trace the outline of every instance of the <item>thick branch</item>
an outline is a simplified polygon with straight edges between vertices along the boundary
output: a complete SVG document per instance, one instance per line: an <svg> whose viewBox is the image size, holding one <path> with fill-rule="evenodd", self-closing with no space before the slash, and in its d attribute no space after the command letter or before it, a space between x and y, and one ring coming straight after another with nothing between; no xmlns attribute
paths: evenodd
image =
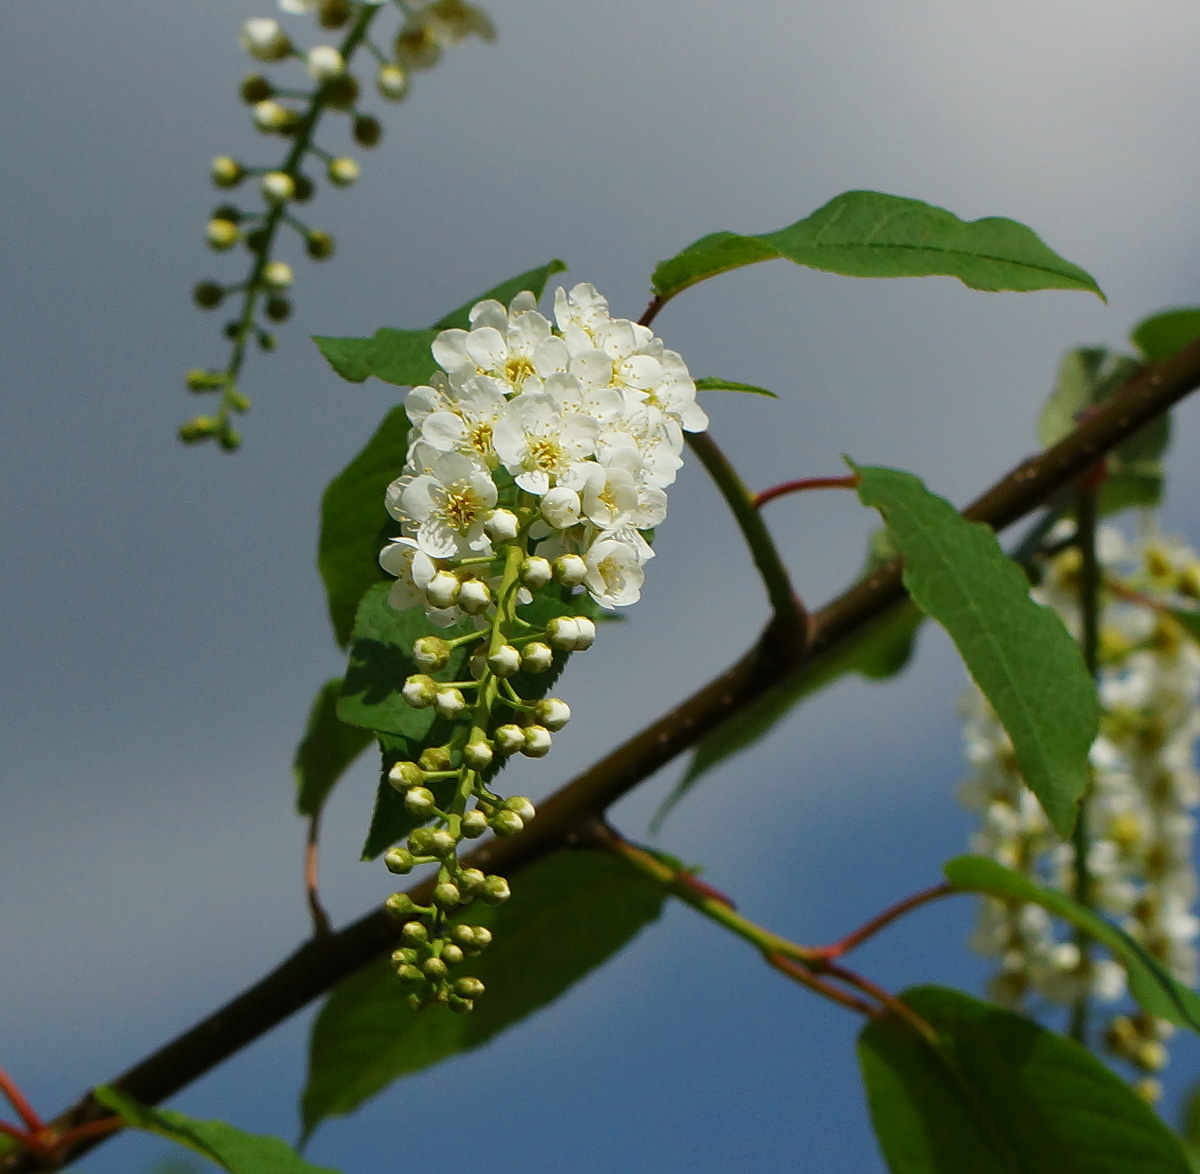
<svg viewBox="0 0 1200 1174"><path fill-rule="evenodd" d="M508 876L555 848L574 842L578 828L721 724L729 720L800 668L828 655L904 596L898 563L878 569L812 617L812 638L800 655L788 654L789 643L769 624L758 643L730 669L565 786L541 805L537 817L520 836L486 843L469 856L468 864ZM394 946L395 925L380 909L336 933L307 942L262 981L110 1083L147 1103L161 1102L243 1048L339 982ZM965 516L1002 529L1039 507L1117 445L1200 386L1200 345L1198 341L1164 362L1138 372L1112 399L1057 446L1024 462L964 510ZM60 1132L109 1114L87 1095L52 1123ZM28 1158L11 1155L0 1163L0 1171L24 1172L38 1169ZM72 1147L63 1157L70 1160L95 1143L90 1139ZM429 884L413 889L414 899L427 904Z"/></svg>

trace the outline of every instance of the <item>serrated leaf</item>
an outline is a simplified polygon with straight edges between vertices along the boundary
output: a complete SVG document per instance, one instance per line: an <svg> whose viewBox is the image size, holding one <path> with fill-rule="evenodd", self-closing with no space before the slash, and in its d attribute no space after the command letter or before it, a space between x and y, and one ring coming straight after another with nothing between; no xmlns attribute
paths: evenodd
<svg viewBox="0 0 1200 1174"><path fill-rule="evenodd" d="M109 1086L101 1086L92 1093L98 1102L120 1115L127 1126L164 1137L203 1156L232 1174L338 1174L331 1168L314 1165L303 1158L283 1140L276 1137L246 1133L223 1121L194 1119L172 1110L150 1108Z"/></svg>
<svg viewBox="0 0 1200 1174"><path fill-rule="evenodd" d="M1060 364L1055 386L1042 411L1038 427L1038 442L1044 448L1051 447L1073 431L1084 413L1108 400L1140 367L1134 359L1100 347L1084 347L1067 352ZM1152 421L1108 454L1105 460L1106 476L1100 487L1097 504L1100 514L1107 514L1135 506L1142 507L1158 505L1161 500L1163 481L1162 458L1170 442L1170 417L1165 415Z"/></svg>
<svg viewBox="0 0 1200 1174"><path fill-rule="evenodd" d="M947 988L919 987L902 993L902 999L937 1031L940 1046L936 1049L907 1027L893 1020L873 1021L860 1033L858 1052L873 1125L891 1174L1188 1174L1188 1165L1179 1141L1133 1090L1083 1047L1024 1018Z"/></svg>
<svg viewBox="0 0 1200 1174"><path fill-rule="evenodd" d="M917 606L946 629L968 669L1010 737L1021 772L1059 834L1066 839L1075 821L1077 804L1088 783L1088 752L1098 732L1099 710L1095 686L1085 667L1081 651L1055 612L1032 601L1026 574L1003 553L990 527L964 519L948 501L932 493L912 474L888 468L852 466L859 477L858 495L864 505L878 509L903 557L903 582Z"/></svg>
<svg viewBox="0 0 1200 1174"><path fill-rule="evenodd" d="M656 267L652 283L655 294L662 302L703 279L750 264L780 257L819 270L860 277L954 276L973 289L991 290L1075 289L1103 295L1093 279L1083 270L1055 254L1028 228L1012 220L991 217L965 223L951 212L916 200L866 190L840 194L809 217L776 232L746 236L728 232L712 233Z"/></svg>
<svg viewBox="0 0 1200 1174"><path fill-rule="evenodd" d="M462 972L481 978L487 989L470 1014L456 1015L443 1008L413 1011L406 1004L407 993L384 958L335 987L313 1025L308 1079L301 1104L306 1136L327 1118L349 1114L396 1079L476 1047L553 1000L629 942L642 927L659 915L665 891L620 859L591 851L559 851L525 868L513 882L511 898L499 907L473 905L458 919L491 928L495 941L477 958L463 964Z"/></svg>
<svg viewBox="0 0 1200 1174"><path fill-rule="evenodd" d="M338 719L336 710L342 684L342 678L333 678L325 683L318 692L310 713L305 734L297 749L293 765L293 771L297 787L297 810L301 815L313 816L319 813L332 789L349 767L373 740L369 732L347 725Z"/></svg>
<svg viewBox="0 0 1200 1174"><path fill-rule="evenodd" d="M761 387L744 383L727 380L715 377L705 377L694 380L697 391L722 390L746 393L773 398L779 398L777 394Z"/></svg>
<svg viewBox="0 0 1200 1174"><path fill-rule="evenodd" d="M328 613L338 645L344 648L349 642L359 602L368 588L386 578L377 559L389 536L399 533L399 525L388 515L384 503L387 486L400 476L405 464L410 423L402 405L390 410L365 446L327 486L322 499L317 564L326 592Z"/></svg>
<svg viewBox="0 0 1200 1174"><path fill-rule="evenodd" d="M1200 307L1186 307L1159 313L1144 320L1135 327L1129 339L1138 349L1147 362L1157 362L1169 357L1200 337Z"/></svg>
<svg viewBox="0 0 1200 1174"><path fill-rule="evenodd" d="M947 879L959 891L983 893L1002 900L1036 904L1076 926L1109 950L1128 972L1131 994L1148 1013L1200 1032L1200 996L1180 983L1130 935L1061 892L1038 885L1021 874L985 857L963 856L949 860L943 868Z"/></svg>
<svg viewBox="0 0 1200 1174"><path fill-rule="evenodd" d="M651 829L656 834L671 811L705 774L727 759L757 743L804 700L852 672L870 680L884 680L898 674L909 662L917 629L925 618L919 610L906 600L873 620L840 646L837 654L812 660L737 716L736 720L722 723L698 743L686 773L652 818Z"/></svg>

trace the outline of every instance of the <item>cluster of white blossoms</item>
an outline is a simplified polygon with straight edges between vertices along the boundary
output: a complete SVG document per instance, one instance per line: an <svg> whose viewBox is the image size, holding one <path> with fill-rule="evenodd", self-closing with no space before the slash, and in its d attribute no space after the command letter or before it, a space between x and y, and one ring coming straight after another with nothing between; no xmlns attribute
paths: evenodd
<svg viewBox="0 0 1200 1174"><path fill-rule="evenodd" d="M1200 783L1193 760L1200 727L1200 650L1168 609L1192 606L1200 595L1200 558L1188 548L1147 529L1132 547L1117 529L1105 526L1097 533L1097 558L1102 574L1099 620L1099 694L1102 712L1100 733L1091 750L1092 785L1086 811L1091 904L1114 918L1177 978L1191 986L1197 980L1200 922L1193 911L1198 891L1192 848ZM974 774L961 790L964 804L982 814L982 826L970 842L973 849L1044 884L1075 892L1075 849L1058 839L1018 771L1010 742L981 694L973 687L963 699L966 751ZM973 944L1000 959L991 994L1004 1004L1017 1005L1031 992L1064 1005L1087 993L1109 1003L1124 992L1124 971L1109 958L1084 959L1075 943L1057 935L1048 915L1040 907L987 900L984 904ZM1121 1016L1111 1020L1105 1039L1112 1050L1148 1073L1164 1066L1169 1025L1145 1015ZM1080 551L1071 546L1052 559L1033 597L1054 608L1077 639L1083 627L1079 599Z"/></svg>
<svg viewBox="0 0 1200 1174"><path fill-rule="evenodd" d="M463 867L456 852L464 837L517 834L536 813L525 797L503 799L490 788L491 777L508 756L544 757L571 714L565 701L545 696L537 678L562 666L564 655L590 647L597 633L590 603L609 609L637 602L652 549L646 535L666 517L666 491L682 463L683 433L708 427L686 365L645 326L610 316L607 303L590 284L555 293L555 324L539 313L532 292L519 293L507 308L495 300L480 301L469 313L469 328L441 331L431 347L439 372L405 400L411 426L404 473L387 489L386 506L402 530L379 555L382 567L397 577L388 601L398 611L421 606L433 630L415 641L401 696L413 709L432 709L437 720L417 759L392 763L387 779L422 826L384 856L389 871L404 875L420 864L438 865L432 905L420 907L398 892L387 905L404 923L393 963L414 1007L441 1005L466 1012L484 988L477 978L455 978L451 970L482 945L478 932L451 919L471 901L502 902L510 892L503 878Z"/></svg>

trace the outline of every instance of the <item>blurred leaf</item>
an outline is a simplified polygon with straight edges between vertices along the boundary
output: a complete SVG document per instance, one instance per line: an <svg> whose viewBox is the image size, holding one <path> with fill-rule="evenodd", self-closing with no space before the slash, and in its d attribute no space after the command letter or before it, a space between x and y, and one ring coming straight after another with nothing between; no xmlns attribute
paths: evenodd
<svg viewBox="0 0 1200 1174"><path fill-rule="evenodd" d="M1062 892L1044 887L986 857L962 856L948 861L944 867L945 876L955 888L961 891L984 893L1002 900L1034 903L1075 925L1108 949L1127 970L1131 994L1147 1012L1182 1027L1188 1027L1200 1032L1200 996L1174 979L1144 947L1121 929L1084 907Z"/></svg>
<svg viewBox="0 0 1200 1174"><path fill-rule="evenodd" d="M753 385L727 380L715 377L705 377L694 380L697 391L718 390L723 390L747 393L774 398L778 398L775 392Z"/></svg>
<svg viewBox="0 0 1200 1174"><path fill-rule="evenodd" d="M150 1108L108 1086L100 1086L93 1094L99 1103L119 1114L128 1126L164 1137L198 1153L232 1174L338 1174L330 1168L317 1166L307 1161L280 1138L246 1133L220 1120L197 1120L171 1110Z"/></svg>
<svg viewBox="0 0 1200 1174"><path fill-rule="evenodd" d="M344 649L349 642L359 603L367 589L387 578L377 559L389 536L399 533L399 524L392 520L384 507L386 487L401 475L407 456L407 441L410 424L402 404L390 410L365 446L328 485L322 499L320 533L318 543L318 568L325 587L329 615L338 645Z"/></svg>
<svg viewBox="0 0 1200 1174"><path fill-rule="evenodd" d="M505 281L480 296L470 300L435 324L435 329L440 330L455 328L464 329L469 328L469 312L477 302L486 299L495 299L506 307L519 292L530 290L539 301L551 276L566 271L568 267L562 260L556 258L541 266L536 267Z"/></svg>
<svg viewBox="0 0 1200 1174"><path fill-rule="evenodd" d="M669 813L704 775L725 760L757 743L805 699L852 672L870 680L883 680L898 674L910 660L915 634L925 616L907 600L872 620L839 647L837 654L821 656L800 669L731 720L721 724L699 742L684 776L655 814L650 829L657 834Z"/></svg>
<svg viewBox="0 0 1200 1174"><path fill-rule="evenodd" d="M1169 357L1200 337L1200 308L1190 307L1166 311L1147 318L1137 325L1131 333L1130 340L1138 349L1147 362L1157 362Z"/></svg>
<svg viewBox="0 0 1200 1174"><path fill-rule="evenodd" d="M840 194L809 217L777 232L748 236L723 231L704 237L655 269L652 282L655 295L664 301L696 283L717 274L765 260L781 258L819 270L860 277L954 276L970 287L982 290L1076 289L1103 295L1093 279L1083 270L1055 254L1028 228L1011 220L992 217L966 223L948 211L915 200L869 191L853 191Z"/></svg>
<svg viewBox="0 0 1200 1174"><path fill-rule="evenodd" d="M1108 400L1141 366L1132 358L1098 347L1084 347L1068 352L1061 361L1054 389L1044 407L1038 423L1038 442L1044 448L1049 448L1074 431L1082 414ZM1107 455L1106 462L1107 475L1099 491L1098 508L1102 515L1127 508L1159 505L1162 496L1163 474L1162 459L1170 440L1170 418L1164 415L1149 423Z"/></svg>
<svg viewBox="0 0 1200 1174"><path fill-rule="evenodd" d="M397 979L387 959L381 959L338 985L327 999L313 1026L308 1081L301 1104L306 1137L326 1118L348 1114L395 1079L476 1047L550 1002L624 946L660 912L665 891L621 860L599 852L557 851L523 870L513 883L513 896L499 908L474 904L456 919L491 928L495 941L477 958L463 964L463 973L479 977L488 988L470 1014L456 1015L444 1009L410 1010L404 985Z"/></svg>
<svg viewBox="0 0 1200 1174"><path fill-rule="evenodd" d="M1193 611L1178 608L1170 610L1171 616L1179 623L1186 633L1194 641L1200 644L1200 613Z"/></svg>
<svg viewBox="0 0 1200 1174"><path fill-rule="evenodd" d="M1026 574L1003 553L990 527L964 519L950 503L929 491L913 474L886 468L853 466L859 478L858 496L864 505L878 509L904 559L903 579L914 602L948 631L973 679L984 693L1010 737L1022 774L1060 835L1067 838L1075 822L1077 802L1088 782L1088 751L1098 732L1099 708L1094 684L1078 647L1055 612L1032 601Z"/></svg>
<svg viewBox="0 0 1200 1174"><path fill-rule="evenodd" d="M919 987L904 992L901 998L936 1030L941 1046L937 1049L896 1020L873 1021L860 1033L858 1051L872 1122L891 1174L1187 1174L1189 1168L1179 1142L1148 1105L1123 1081L1083 1047L1024 1018L947 988Z"/></svg>
<svg viewBox="0 0 1200 1174"><path fill-rule="evenodd" d="M321 687L310 712L305 734L297 749L293 765L293 771L297 786L297 809L301 815L310 816L318 814L331 791L344 773L373 740L369 732L347 725L338 719L336 711L342 684L342 678L332 678Z"/></svg>

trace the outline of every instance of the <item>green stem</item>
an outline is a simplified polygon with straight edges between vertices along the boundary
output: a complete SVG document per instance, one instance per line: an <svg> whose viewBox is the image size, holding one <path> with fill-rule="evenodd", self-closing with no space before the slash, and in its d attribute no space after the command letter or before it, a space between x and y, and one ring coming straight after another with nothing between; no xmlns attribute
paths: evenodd
<svg viewBox="0 0 1200 1174"><path fill-rule="evenodd" d="M774 615L774 621L797 650L803 647L807 636L808 616L792 587L789 575L776 546L756 505L755 495L749 490L709 433L688 433L687 442L713 480L731 510L747 544L765 587Z"/></svg>

